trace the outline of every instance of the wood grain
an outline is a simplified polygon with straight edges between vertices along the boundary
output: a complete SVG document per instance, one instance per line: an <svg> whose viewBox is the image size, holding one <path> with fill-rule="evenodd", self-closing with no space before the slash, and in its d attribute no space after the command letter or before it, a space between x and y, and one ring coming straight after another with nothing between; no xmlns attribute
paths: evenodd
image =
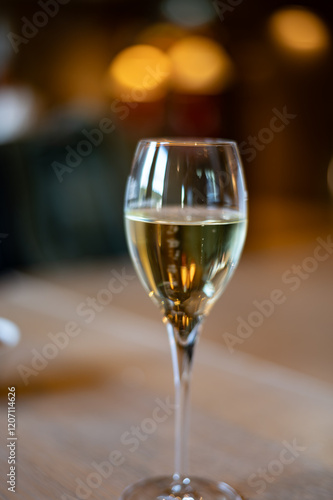
<svg viewBox="0 0 333 500"><path fill-rule="evenodd" d="M82 271L82 292L51 279L49 275L29 276L18 273L2 285L0 291L0 314L16 321L22 330L22 341L16 349L3 354L1 363L0 460L1 473L0 496L3 500L80 499L117 499L124 487L134 481L150 475L171 474L173 459L173 411L167 406L173 396L170 355L163 325L153 316L146 318L124 307L127 289L123 290L123 298L100 311L90 324L76 314L76 308L88 295L96 292L97 283L91 283L91 270L85 279ZM231 483L249 500L331 500L333 496L333 391L330 385L304 374L239 352L232 355L221 346L202 337L196 355L192 397L193 411L190 448L192 474L213 478ZM76 321L81 330L37 375L30 377L26 386L17 369L20 364L31 366L34 348L40 353L50 340L49 333L62 332L69 321ZM7 434L6 394L8 385L15 385L17 393L17 486L15 494L8 492L4 478L8 471L6 442ZM281 452L293 443L302 448L290 463L281 465ZM105 477L96 473L96 464L102 463L108 468ZM157 424L153 417L156 406L166 418ZM270 481L258 481L261 469L268 471ZM110 461L117 450L122 464L112 465ZM132 435L137 425L141 430L142 440Z"/></svg>

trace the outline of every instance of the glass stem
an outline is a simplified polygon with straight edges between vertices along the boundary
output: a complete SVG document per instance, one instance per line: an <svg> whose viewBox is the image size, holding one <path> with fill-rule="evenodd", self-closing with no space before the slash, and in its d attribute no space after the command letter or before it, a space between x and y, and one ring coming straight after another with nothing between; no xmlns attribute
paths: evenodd
<svg viewBox="0 0 333 500"><path fill-rule="evenodd" d="M195 326L196 331L192 331L185 344L179 339L178 332L174 330L171 324L168 324L168 331L171 350L173 368L175 392L175 452L174 475L181 477L187 476L188 472L188 442L189 428L190 406L190 392L192 365L195 342L199 325Z"/></svg>

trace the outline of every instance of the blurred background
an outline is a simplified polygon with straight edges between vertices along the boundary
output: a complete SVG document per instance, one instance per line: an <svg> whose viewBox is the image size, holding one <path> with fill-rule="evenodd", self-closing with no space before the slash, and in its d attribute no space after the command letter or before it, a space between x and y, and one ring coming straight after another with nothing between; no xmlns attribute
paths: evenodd
<svg viewBox="0 0 333 500"><path fill-rule="evenodd" d="M332 91L333 85L332 32L333 20L330 2L322 0L302 1L292 5L278 0L264 2L243 0L171 0L142 2L109 0L23 0L1 2L0 22L0 270L43 263L107 257L126 253L122 216L124 186L136 141L145 136L207 136L234 139L240 144L250 195L250 224L247 249L288 243L320 233L320 228L331 224L333 187L332 138Z"/></svg>
<svg viewBox="0 0 333 500"><path fill-rule="evenodd" d="M136 143L143 136L206 136L233 139L239 143L248 184L250 224L241 270L234 278L219 307L214 309L208 321L206 337L224 344L222 333L236 331L238 314L245 318L253 309L253 300L267 299L274 288L287 289L281 278L289 270L289 281L298 273L291 266L304 263L308 270L300 280L302 286L249 340L236 348L329 381L333 380L332 364L331 259L321 264L311 280L307 279L316 268L306 258L312 256L319 236L326 240L332 230L333 208L333 99L333 13L329 0L306 0L292 4L279 0L169 0L144 2L112 0L13 0L1 2L0 10L0 272L6 275L12 270L36 273L40 265L53 273L52 280L83 293L92 293L88 285L99 290L105 279L105 263L127 256L122 214L125 183ZM114 303L144 316L159 316L137 282L133 282L125 294L117 296Z"/></svg>

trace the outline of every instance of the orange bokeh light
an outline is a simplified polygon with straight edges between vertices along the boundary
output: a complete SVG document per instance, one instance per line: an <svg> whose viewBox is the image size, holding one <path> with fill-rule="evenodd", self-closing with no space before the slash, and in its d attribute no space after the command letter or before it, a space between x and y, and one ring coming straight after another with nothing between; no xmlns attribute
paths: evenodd
<svg viewBox="0 0 333 500"><path fill-rule="evenodd" d="M128 102L132 101L141 102L148 102L157 100L163 97L166 93L171 71L171 64L168 56L158 48L148 45L141 44L129 47L120 52L111 63L109 70L111 93L122 101Z"/></svg>
<svg viewBox="0 0 333 500"><path fill-rule="evenodd" d="M329 31L323 21L314 13L304 8L295 8L290 7L281 9L273 14L269 22L269 28L270 34L275 44L282 50L290 55L301 57L315 56L325 51L329 47L330 41Z"/></svg>
<svg viewBox="0 0 333 500"><path fill-rule="evenodd" d="M183 38L177 42L169 49L168 54L172 63L172 83L175 90L180 92L194 94L216 94L230 84L234 73L233 65L229 57L223 48L216 42L208 38L200 36L189 36Z"/></svg>

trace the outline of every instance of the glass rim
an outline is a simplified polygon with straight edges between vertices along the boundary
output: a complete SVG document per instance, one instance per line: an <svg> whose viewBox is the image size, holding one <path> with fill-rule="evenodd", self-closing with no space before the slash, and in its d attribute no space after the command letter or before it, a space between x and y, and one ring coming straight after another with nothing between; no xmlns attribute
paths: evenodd
<svg viewBox="0 0 333 500"><path fill-rule="evenodd" d="M143 138L138 141L138 145L149 144L153 144L166 145L173 146L171 145L180 146L190 146L194 147L199 146L230 146L237 147L237 142L233 140L219 138L201 137L153 137L151 138Z"/></svg>

